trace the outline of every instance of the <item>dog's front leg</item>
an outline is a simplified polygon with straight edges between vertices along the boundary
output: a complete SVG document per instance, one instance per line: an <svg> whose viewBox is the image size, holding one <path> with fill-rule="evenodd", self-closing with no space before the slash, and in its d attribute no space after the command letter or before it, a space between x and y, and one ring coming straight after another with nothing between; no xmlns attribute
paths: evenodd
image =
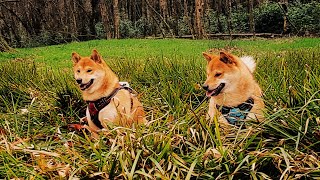
<svg viewBox="0 0 320 180"><path fill-rule="evenodd" d="M211 98L210 97L209 104L209 109L207 115L207 119L211 119L215 116L216 112L216 105L213 99Z"/></svg>

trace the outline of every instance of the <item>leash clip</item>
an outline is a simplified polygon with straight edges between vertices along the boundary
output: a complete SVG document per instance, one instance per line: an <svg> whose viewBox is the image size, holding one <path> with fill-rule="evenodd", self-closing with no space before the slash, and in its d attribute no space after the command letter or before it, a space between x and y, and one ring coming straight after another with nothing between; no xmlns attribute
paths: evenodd
<svg viewBox="0 0 320 180"><path fill-rule="evenodd" d="M128 82L119 82L120 86L124 89L128 90L133 96L137 96L138 94L135 90L131 88Z"/></svg>
<svg viewBox="0 0 320 180"><path fill-rule="evenodd" d="M130 86L128 82L119 82L120 86L130 88Z"/></svg>

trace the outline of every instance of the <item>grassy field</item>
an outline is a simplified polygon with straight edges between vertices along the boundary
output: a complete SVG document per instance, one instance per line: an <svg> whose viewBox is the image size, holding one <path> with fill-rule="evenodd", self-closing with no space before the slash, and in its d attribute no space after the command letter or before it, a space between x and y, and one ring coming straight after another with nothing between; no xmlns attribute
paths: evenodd
<svg viewBox="0 0 320 180"><path fill-rule="evenodd" d="M227 41L219 40L133 40L100 40L28 49L18 49L14 52L0 54L0 179L26 178L31 179L157 179L310 179L320 179L320 43L320 38L294 38L273 40L257 39ZM77 122L84 116L85 105L75 84L71 70L71 53L75 51L84 56L89 56L93 48L97 49L109 65L119 76L122 81L128 81L138 93L147 113L148 125L130 129L119 127L112 127L101 134L101 140L92 140L89 134L71 131L65 127L68 123ZM221 49L229 50L238 55L253 55L259 64L255 75L264 91L264 97L267 108L266 120L259 124L248 122L245 128L221 129L215 121L206 121L205 116L208 104L205 100L205 92L199 87L205 79L205 61L201 54L204 51L217 52Z"/></svg>

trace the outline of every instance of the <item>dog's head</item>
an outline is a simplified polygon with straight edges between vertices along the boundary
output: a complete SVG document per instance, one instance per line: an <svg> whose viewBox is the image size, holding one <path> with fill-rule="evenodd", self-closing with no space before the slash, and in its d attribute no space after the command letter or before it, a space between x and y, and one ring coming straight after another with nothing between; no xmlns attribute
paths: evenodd
<svg viewBox="0 0 320 180"><path fill-rule="evenodd" d="M218 55L214 55L207 53L204 52L203 55L207 61L208 62L206 70L207 79L203 85L203 87L206 91L206 95L209 97L213 96L217 96L223 92L234 91L235 85L238 84L241 75L239 65L239 58L231 54L224 52L220 52L220 54Z"/></svg>
<svg viewBox="0 0 320 180"><path fill-rule="evenodd" d="M94 86L102 82L105 75L105 68L106 64L102 58L96 50L93 50L91 56L89 57L82 57L78 54L75 52L72 53L73 66L74 76L76 80L77 83L82 91L87 91L93 89Z"/></svg>

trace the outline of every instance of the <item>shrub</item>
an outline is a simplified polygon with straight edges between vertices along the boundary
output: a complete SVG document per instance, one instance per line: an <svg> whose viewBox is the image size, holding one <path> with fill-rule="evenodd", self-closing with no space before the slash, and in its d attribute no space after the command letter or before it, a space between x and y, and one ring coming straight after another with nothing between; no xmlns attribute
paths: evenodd
<svg viewBox="0 0 320 180"><path fill-rule="evenodd" d="M53 32L46 30L42 30L39 35L31 35L31 36L25 33L21 33L20 40L20 42L12 41L11 43L13 47L25 47L27 48L32 47L36 47L43 46L54 45L68 42L72 41L70 40L72 39L67 37L68 35L60 33L61 32Z"/></svg>
<svg viewBox="0 0 320 180"><path fill-rule="evenodd" d="M67 42L63 34L58 32L54 34L53 39L53 40L55 44L59 44Z"/></svg>
<svg viewBox="0 0 320 180"><path fill-rule="evenodd" d="M242 33L249 32L249 16L246 10L246 9L241 6L237 8L239 9L232 12L232 31L235 32Z"/></svg>
<svg viewBox="0 0 320 180"><path fill-rule="evenodd" d="M169 28L166 26L164 26L164 29L166 29L166 32L165 32L167 36L177 35L176 34L178 33L177 26L178 28L178 24L177 24L179 20L176 19L172 17L168 17L166 20L166 22L170 28Z"/></svg>
<svg viewBox="0 0 320 180"><path fill-rule="evenodd" d="M148 36L152 34L152 28L153 28L151 23L147 21L147 19L143 17L141 18L137 21L135 23L135 30L136 28L135 32L137 33L137 36L142 37Z"/></svg>
<svg viewBox="0 0 320 180"><path fill-rule="evenodd" d="M311 2L306 4L296 3L290 6L288 11L289 17L290 22L297 28L295 30L301 33L306 33L304 32L309 31L311 33L319 33L320 29L320 3L315 2Z"/></svg>
<svg viewBox="0 0 320 180"><path fill-rule="evenodd" d="M51 45L52 43L52 35L49 31L43 30L42 30L39 36L38 41L39 44L47 46L45 45Z"/></svg>
<svg viewBox="0 0 320 180"><path fill-rule="evenodd" d="M187 20L187 17L183 16L185 17L181 17L178 21L178 36L189 35L191 34L190 29L187 23L186 24Z"/></svg>
<svg viewBox="0 0 320 180"><path fill-rule="evenodd" d="M283 13L281 9L277 3L272 3L268 2L270 3L266 3L259 7L254 10L255 24L255 29L257 33L282 33L283 29Z"/></svg>
<svg viewBox="0 0 320 180"><path fill-rule="evenodd" d="M120 20L120 37L123 38L132 38L136 36L137 32L132 22L133 21L131 21L127 19L123 19L125 20Z"/></svg>
<svg viewBox="0 0 320 180"><path fill-rule="evenodd" d="M102 22L99 22L95 25L95 29L97 36L98 39L104 39L106 35L106 33L103 26Z"/></svg>
<svg viewBox="0 0 320 180"><path fill-rule="evenodd" d="M223 33L227 32L227 17L222 14L219 15L219 17L220 25L218 22L217 12L211 9L206 12L206 17L204 23L205 28L207 33Z"/></svg>

